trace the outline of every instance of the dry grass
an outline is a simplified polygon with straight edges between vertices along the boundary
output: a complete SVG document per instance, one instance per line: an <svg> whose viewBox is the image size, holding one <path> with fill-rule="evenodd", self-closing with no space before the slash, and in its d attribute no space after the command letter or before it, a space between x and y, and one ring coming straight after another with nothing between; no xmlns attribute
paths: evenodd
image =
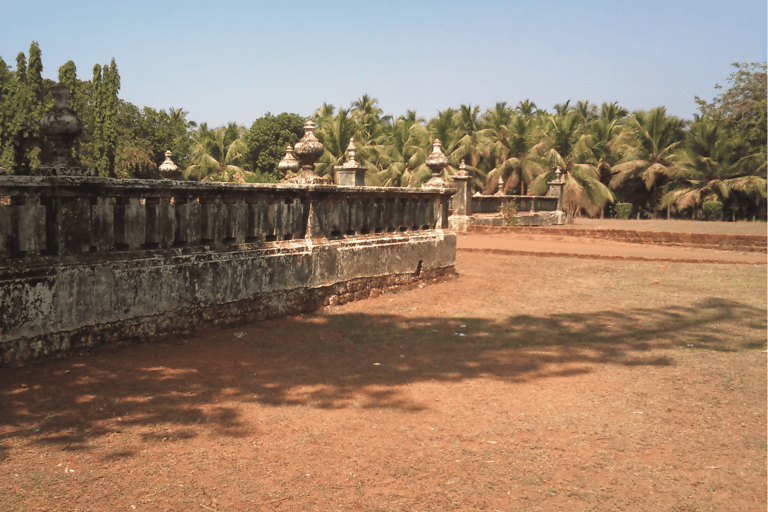
<svg viewBox="0 0 768 512"><path fill-rule="evenodd" d="M264 510L353 510L382 512L440 510L766 510L766 266L669 264L459 254L457 280L328 309L323 313L198 334L196 338L164 344L101 350L84 357L0 372L0 510Z"/></svg>

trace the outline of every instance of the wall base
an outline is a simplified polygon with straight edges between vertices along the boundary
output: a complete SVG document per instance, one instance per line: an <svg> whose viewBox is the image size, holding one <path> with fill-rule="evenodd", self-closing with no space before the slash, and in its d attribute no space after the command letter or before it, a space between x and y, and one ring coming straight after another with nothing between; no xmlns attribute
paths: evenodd
<svg viewBox="0 0 768 512"><path fill-rule="evenodd" d="M289 241L231 248L227 251L197 250L186 254L181 250L132 254L112 260L89 259L87 255L67 261L38 258L33 266L28 259L17 267L7 261L0 271L0 362L6 365L23 363L31 359L50 358L74 349L127 339L160 338L176 335L186 335L206 324L226 325L316 310L326 305L341 304L419 282L427 282L449 277L454 273L456 234L439 230L366 236L328 241Z"/></svg>

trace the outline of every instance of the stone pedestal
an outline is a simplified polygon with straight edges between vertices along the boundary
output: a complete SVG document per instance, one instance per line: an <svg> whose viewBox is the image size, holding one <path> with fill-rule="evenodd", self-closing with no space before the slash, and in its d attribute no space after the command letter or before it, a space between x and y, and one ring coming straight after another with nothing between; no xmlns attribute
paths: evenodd
<svg viewBox="0 0 768 512"><path fill-rule="evenodd" d="M472 200L470 183L471 177L466 171L466 166L463 159L459 167L459 172L452 178L457 189L457 193L453 197L453 215L472 215Z"/></svg>
<svg viewBox="0 0 768 512"><path fill-rule="evenodd" d="M359 165L355 159L356 153L353 138L351 138L347 149L349 156L349 161L340 166L334 166L334 170L336 174L337 184L340 186L365 186L365 175L368 169L367 167Z"/></svg>

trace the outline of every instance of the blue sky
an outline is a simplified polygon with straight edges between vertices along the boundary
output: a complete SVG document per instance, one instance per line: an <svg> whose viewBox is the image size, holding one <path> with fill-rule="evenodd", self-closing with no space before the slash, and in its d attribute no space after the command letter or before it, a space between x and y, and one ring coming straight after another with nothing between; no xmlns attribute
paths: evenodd
<svg viewBox="0 0 768 512"><path fill-rule="evenodd" d="M387 2L311 1L276 2L234 1L216 3L209 1L32 1L0 0L4 31L0 32L0 56L14 68L17 53L27 53L33 39L39 42L43 55L44 77L57 80L59 66L73 59L81 79L91 78L93 65L115 59L122 79L121 98L140 106L185 108L190 119L216 126L232 121L248 126L267 112L310 115L325 102L344 107L365 93L377 98L385 113L399 116L409 108L428 119L447 108L466 104L479 105L483 111L502 100L513 106L527 98L546 110L567 100L616 101L629 110L666 106L669 113L691 120L696 110L694 95L710 100L732 71L731 62L765 62L768 49L768 8L765 0L733 0L726 2L667 0L593 2L463 1L431 2L391 0Z"/></svg>

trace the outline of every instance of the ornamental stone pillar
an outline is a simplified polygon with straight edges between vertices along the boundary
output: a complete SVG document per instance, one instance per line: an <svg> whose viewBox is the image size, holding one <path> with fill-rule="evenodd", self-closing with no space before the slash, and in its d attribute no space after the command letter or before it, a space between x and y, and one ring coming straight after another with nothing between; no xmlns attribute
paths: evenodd
<svg viewBox="0 0 768 512"><path fill-rule="evenodd" d="M347 149L349 155L349 161L340 166L334 166L334 171L336 172L337 184L341 186L365 186L365 175L368 168L359 164L355 161L356 151L353 138L351 138Z"/></svg>
<svg viewBox="0 0 768 512"><path fill-rule="evenodd" d="M459 171L453 178L455 184L458 191L453 197L453 215L463 215L467 216L472 215L472 203L471 188L469 184L471 180L471 176L467 172L464 160L462 160L459 167Z"/></svg>

